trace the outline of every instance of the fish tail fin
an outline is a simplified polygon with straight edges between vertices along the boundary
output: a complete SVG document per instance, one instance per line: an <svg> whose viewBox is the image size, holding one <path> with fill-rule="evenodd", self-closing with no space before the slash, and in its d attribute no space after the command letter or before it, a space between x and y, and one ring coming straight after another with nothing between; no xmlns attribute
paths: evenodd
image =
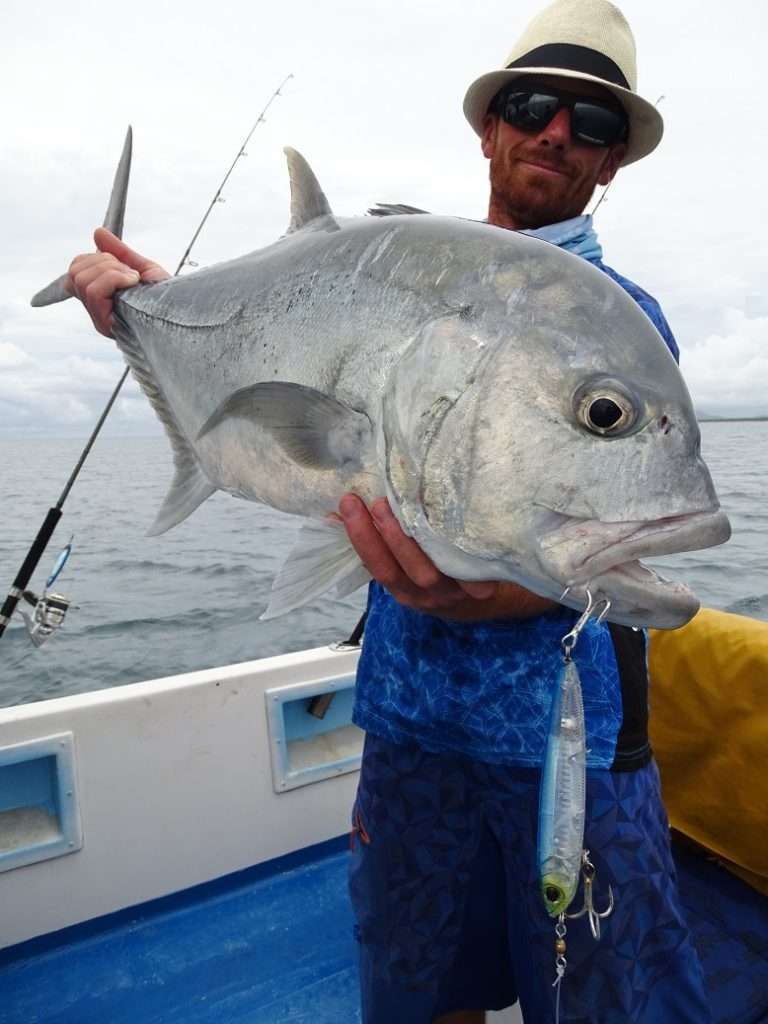
<svg viewBox="0 0 768 1024"><path fill-rule="evenodd" d="M129 125L122 152L115 175L103 226L120 238L122 237L125 210L130 173L132 149L132 129ZM40 307L63 301L73 296L68 289L68 274L63 274L33 296L31 300L32 307Z"/></svg>

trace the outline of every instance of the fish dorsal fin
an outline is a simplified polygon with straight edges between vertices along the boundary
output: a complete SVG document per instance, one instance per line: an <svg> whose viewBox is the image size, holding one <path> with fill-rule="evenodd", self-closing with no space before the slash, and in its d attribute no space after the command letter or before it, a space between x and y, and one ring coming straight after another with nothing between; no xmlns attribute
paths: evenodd
<svg viewBox="0 0 768 1024"><path fill-rule="evenodd" d="M410 215L422 215L429 214L429 211L406 204L399 204L383 203L377 202L374 207L369 208L366 213L370 216L383 217L389 216Z"/></svg>
<svg viewBox="0 0 768 1024"><path fill-rule="evenodd" d="M285 147L284 152L287 158L291 191L290 222L287 233L295 232L321 217L333 218L331 209L314 173L305 159L299 152L290 147Z"/></svg>

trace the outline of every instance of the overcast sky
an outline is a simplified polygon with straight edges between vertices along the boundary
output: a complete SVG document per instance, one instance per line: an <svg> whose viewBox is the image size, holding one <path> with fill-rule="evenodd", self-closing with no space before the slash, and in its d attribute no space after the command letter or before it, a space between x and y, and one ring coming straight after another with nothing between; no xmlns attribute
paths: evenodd
<svg viewBox="0 0 768 1024"><path fill-rule="evenodd" d="M30 295L64 270L73 254L92 249L90 231L101 222L127 123L134 127L134 162L125 229L126 242L173 269L246 133L281 80L294 74L256 132L191 256L202 266L266 245L284 231L288 217L288 185L282 147L290 143L310 160L336 213L356 216L374 201L404 201L438 212L481 218L487 211L487 167L460 107L473 78L500 65L528 19L542 3L390 0L386 3L296 0L292 3L189 0L181 3L134 0L119 17L113 8L76 0L3 1L0 16L3 44L0 78L2 138L0 284L0 433L87 435L123 367L115 346L93 332L81 306L73 301L37 311L28 306ZM607 262L659 298L681 346L683 370L698 409L717 414L768 414L768 190L765 185L768 153L763 72L768 29L766 0L628 0L622 5L638 42L641 95L661 103L667 134L655 154L620 173L595 218ZM146 402L131 382L109 419L110 432L148 433L158 429Z"/></svg>

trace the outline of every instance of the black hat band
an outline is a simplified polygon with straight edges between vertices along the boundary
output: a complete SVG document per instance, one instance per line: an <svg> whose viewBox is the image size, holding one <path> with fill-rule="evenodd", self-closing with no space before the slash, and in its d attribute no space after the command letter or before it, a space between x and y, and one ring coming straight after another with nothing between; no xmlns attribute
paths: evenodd
<svg viewBox="0 0 768 1024"><path fill-rule="evenodd" d="M559 68L590 75L630 90L629 84L617 64L599 51L573 44L560 43L562 44L547 44L536 48L507 65L507 69L513 69L517 67L534 67Z"/></svg>

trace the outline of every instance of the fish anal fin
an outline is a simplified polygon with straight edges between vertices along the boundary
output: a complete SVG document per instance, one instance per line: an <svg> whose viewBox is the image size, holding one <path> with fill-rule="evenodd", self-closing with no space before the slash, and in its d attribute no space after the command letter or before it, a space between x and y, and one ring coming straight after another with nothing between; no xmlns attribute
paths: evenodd
<svg viewBox="0 0 768 1024"><path fill-rule="evenodd" d="M333 588L337 588L337 596L345 596L364 584L370 579L350 541L342 524L319 520L310 522L302 528L297 542L274 582L266 611L260 616L261 620L268 620L312 602Z"/></svg>
<svg viewBox="0 0 768 1024"><path fill-rule="evenodd" d="M367 415L315 389L293 383L276 381L255 384L238 390L228 397L210 416L197 435L198 440L229 418L241 418L252 421L271 433L275 441L295 463L308 468L323 469L342 468L349 469L364 466L367 455L372 451L373 427Z"/></svg>
<svg viewBox="0 0 768 1024"><path fill-rule="evenodd" d="M147 536L155 536L165 532L185 519L201 504L217 490L206 477L192 452L177 452L175 459L175 475L169 491L152 525L147 532Z"/></svg>

